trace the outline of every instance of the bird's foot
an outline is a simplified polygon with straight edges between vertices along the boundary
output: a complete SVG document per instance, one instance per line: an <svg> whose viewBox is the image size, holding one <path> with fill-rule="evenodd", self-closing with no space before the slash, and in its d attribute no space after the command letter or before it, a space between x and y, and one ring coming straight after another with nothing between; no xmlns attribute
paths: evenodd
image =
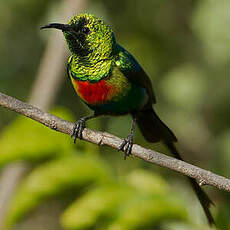
<svg viewBox="0 0 230 230"><path fill-rule="evenodd" d="M133 135L130 135L128 136L124 139L122 143L119 147L119 152L120 150L124 151L124 160L126 160L127 156L129 156L131 153L132 148L133 144Z"/></svg>
<svg viewBox="0 0 230 230"><path fill-rule="evenodd" d="M74 143L76 143L76 140L77 138L82 139L82 133L85 127L86 127L85 122L86 124L86 119L84 118L80 118L75 124L72 131L70 136L74 138Z"/></svg>

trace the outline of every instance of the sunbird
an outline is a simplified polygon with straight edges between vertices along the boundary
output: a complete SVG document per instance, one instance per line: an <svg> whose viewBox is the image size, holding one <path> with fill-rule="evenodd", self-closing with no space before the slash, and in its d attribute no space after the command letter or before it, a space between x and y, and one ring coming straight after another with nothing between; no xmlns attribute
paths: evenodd
<svg viewBox="0 0 230 230"><path fill-rule="evenodd" d="M153 90L150 79L145 72L132 55L117 42L112 28L102 20L90 14L80 14L72 17L67 24L53 23L42 26L41 29L54 28L62 31L71 54L67 66L67 71L76 92L86 105L95 112L91 115L81 118L76 122L71 135L75 142L77 138L82 139L82 133L86 125L87 120L103 115L120 115L131 114L132 118L131 130L129 135L123 141L118 150L124 151L124 158L130 155L132 148L136 123L137 123L143 135L147 141L153 143L161 141L165 144L173 155L182 161L182 159L174 144L178 140L173 133L160 119L155 112L152 106L156 103L156 99ZM188 177L189 181L203 208L208 220L211 225L215 223L212 215L210 211L210 207L213 203L204 191L200 187L196 180Z"/></svg>

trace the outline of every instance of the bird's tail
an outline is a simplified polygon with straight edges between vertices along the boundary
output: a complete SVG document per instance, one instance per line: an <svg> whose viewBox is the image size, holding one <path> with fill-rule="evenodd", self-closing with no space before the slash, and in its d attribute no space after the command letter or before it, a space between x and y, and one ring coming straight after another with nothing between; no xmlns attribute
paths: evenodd
<svg viewBox="0 0 230 230"><path fill-rule="evenodd" d="M183 160L180 155L175 146L173 142L177 141L176 137L175 136L171 130L162 122L153 109L152 108L138 113L137 118L137 122L140 129L142 133L146 140L150 142L154 142L163 141L166 145L170 151L175 157L176 158L180 160ZM210 207L213 203L208 196L201 188L195 179L188 177L188 179L192 187L202 206L207 218L210 225L214 225L215 223L214 219L210 211Z"/></svg>

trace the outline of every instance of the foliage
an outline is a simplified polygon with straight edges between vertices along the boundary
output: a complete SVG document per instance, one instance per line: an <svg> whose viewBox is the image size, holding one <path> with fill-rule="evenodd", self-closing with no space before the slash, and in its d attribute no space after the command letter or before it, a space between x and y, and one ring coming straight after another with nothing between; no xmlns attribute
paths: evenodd
<svg viewBox="0 0 230 230"><path fill-rule="evenodd" d="M179 142L179 146L183 151L184 158L188 161L226 176L230 175L229 167L230 137L229 77L230 45L229 15L230 5L229 1L201 0L176 1L148 0L139 1L125 0L89 0L87 11L93 13L109 22L114 30L117 40L135 56L151 78L158 102L155 107L160 116L175 132ZM132 158L123 161L121 156L110 149L96 146L80 141L74 146L71 139L63 134L59 134L24 118L17 118L13 121L14 114L0 108L0 127L1 131L0 146L0 168L11 162L22 160L29 162L31 171L21 184L11 204L7 221L9 225L17 223L26 224L26 220L30 219L34 222L31 211L37 209L54 198L55 203L62 204L61 224L63 229L99 229L132 229L137 228L144 229L207 229L205 220L200 207L191 194L187 186L166 171ZM47 38L39 32L39 26L44 23L63 20L59 8L59 1L13 0L11 1L0 1L0 18L1 22L0 41L0 90L22 99L27 99ZM229 196L210 188L209 193L216 203L214 210L219 228L225 230L230 228L229 205ZM86 108L75 96L69 81L65 80L55 104L69 108L78 118L86 112ZM126 117L118 118L105 118L88 124L123 137L128 134L130 118ZM162 150L160 145L152 145L145 142L137 129L135 142L157 150ZM57 114L69 120L73 120L68 111L58 109ZM41 229L51 229L46 224L38 221ZM79 216L84 217L81 222L76 220ZM28 224L28 230L36 227ZM96 171L93 176L90 166ZM99 201L95 207L94 199ZM16 230L21 228L16 226Z"/></svg>
<svg viewBox="0 0 230 230"><path fill-rule="evenodd" d="M65 135L59 133L58 136L55 131L51 131L44 126L41 126L39 123L27 118L23 117L17 117L11 124L7 126L5 130L2 132L0 142L1 147L0 162L0 166L10 162L18 160L29 160L35 162L45 160L51 158L57 157L64 154L67 155L73 147L68 137ZM71 120L71 117L68 112L60 112L56 110L54 113L61 116L66 117L67 120ZM10 139L11 144L8 143Z"/></svg>
<svg viewBox="0 0 230 230"><path fill-rule="evenodd" d="M6 225L9 230L14 224L20 221L34 209L49 199L57 198L64 201L69 198L69 205L62 215L61 222L63 228L68 230L83 229L99 226L98 229L106 228L111 229L137 229L143 227L151 227L160 225L167 220L187 221L186 211L181 201L177 195L172 195L169 187L166 181L158 175L150 173L145 170L133 170L122 179L115 178L112 171L98 155L98 149L93 149L90 155L87 143L80 143L76 148L61 134L49 130L41 125L26 118L17 118L3 133L0 143L3 147L4 153L0 155L2 164L22 159L36 164L30 173L24 179L17 190L9 207ZM62 117L71 119L71 116L63 109L58 109L55 113ZM14 143L11 147L7 147L6 140L12 138L12 134L18 136ZM75 196L76 200L71 203ZM31 131L33 135L29 135Z"/></svg>

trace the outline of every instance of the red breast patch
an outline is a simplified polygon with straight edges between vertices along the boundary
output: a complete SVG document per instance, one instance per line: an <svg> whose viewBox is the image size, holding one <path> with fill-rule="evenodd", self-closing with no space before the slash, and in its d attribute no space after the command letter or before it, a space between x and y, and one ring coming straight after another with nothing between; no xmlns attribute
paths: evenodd
<svg viewBox="0 0 230 230"><path fill-rule="evenodd" d="M89 104L100 104L104 102L109 100L113 94L114 90L115 91L112 86L107 84L105 80L101 80L97 82L93 83L91 83L87 81L81 81L73 80L73 82L75 89L79 95L83 100Z"/></svg>

